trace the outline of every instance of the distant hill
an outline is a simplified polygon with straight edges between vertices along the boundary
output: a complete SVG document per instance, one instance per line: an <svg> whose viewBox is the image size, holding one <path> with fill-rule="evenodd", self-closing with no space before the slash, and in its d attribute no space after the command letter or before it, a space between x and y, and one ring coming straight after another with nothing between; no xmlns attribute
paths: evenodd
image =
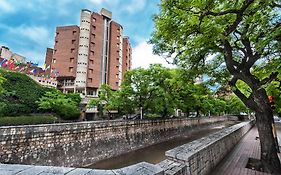
<svg viewBox="0 0 281 175"><path fill-rule="evenodd" d="M0 68L0 75L4 77L6 79L2 85L4 89L4 92L0 94L0 116L10 116L26 114L37 112L38 104L37 106L36 102L40 97L44 95L46 91L50 91L51 89L44 87L43 87L26 75L21 73L9 71Z"/></svg>

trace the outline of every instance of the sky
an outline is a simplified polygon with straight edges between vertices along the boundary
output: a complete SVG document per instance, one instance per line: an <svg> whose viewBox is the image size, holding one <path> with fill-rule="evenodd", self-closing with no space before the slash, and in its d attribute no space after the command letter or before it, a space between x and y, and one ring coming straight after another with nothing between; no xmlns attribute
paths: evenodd
<svg viewBox="0 0 281 175"><path fill-rule="evenodd" d="M27 58L27 61L32 61L42 66L44 63L46 48L49 47L53 48L54 44L55 30L57 26L74 25L79 25L80 15L81 9L88 9L92 11L99 12L101 8L105 8L112 12L113 16L112 19L122 25L124 30L124 35L129 36L133 51L132 54L132 67L134 68L141 67L146 68L153 63L160 63L167 67L173 67L167 64L165 60L159 56L152 54L152 46L146 42L149 40L154 29L153 16L158 13L160 0L0 0L0 46L4 45L8 47L14 52L19 54Z"/></svg>

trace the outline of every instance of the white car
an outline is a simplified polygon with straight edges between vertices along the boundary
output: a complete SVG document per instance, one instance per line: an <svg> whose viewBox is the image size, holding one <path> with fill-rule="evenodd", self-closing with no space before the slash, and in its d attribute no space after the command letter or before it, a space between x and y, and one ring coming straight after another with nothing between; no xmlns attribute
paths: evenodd
<svg viewBox="0 0 281 175"><path fill-rule="evenodd" d="M277 116L272 117L274 118L274 122L277 123L281 123L281 119Z"/></svg>

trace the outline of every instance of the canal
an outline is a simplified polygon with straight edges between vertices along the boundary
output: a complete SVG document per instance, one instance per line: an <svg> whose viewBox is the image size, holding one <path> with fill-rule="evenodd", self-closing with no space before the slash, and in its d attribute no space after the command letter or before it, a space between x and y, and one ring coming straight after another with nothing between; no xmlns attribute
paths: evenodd
<svg viewBox="0 0 281 175"><path fill-rule="evenodd" d="M140 149L115 157L99 161L87 167L87 168L100 169L115 169L120 168L141 162L145 161L154 164L156 164L160 162L165 159L166 159L165 154L166 151L174 148L175 147L188 143L192 141L206 136L210 134L232 125L237 124L237 122L232 122L230 121L217 126L210 129L204 129L197 132L194 135L186 137L180 137L173 139L160 143Z"/></svg>

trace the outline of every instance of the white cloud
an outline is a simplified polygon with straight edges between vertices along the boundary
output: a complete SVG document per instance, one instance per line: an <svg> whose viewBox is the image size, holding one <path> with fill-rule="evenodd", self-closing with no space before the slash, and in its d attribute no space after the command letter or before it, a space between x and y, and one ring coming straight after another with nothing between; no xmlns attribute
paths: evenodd
<svg viewBox="0 0 281 175"><path fill-rule="evenodd" d="M0 13L1 11L4 12L10 12L14 11L14 9L12 5L10 4L5 0L0 0Z"/></svg>
<svg viewBox="0 0 281 175"><path fill-rule="evenodd" d="M42 66L45 60L45 52L38 50L39 51L33 50L35 51L29 50L21 50L18 52L17 53L25 57L26 59L26 61L32 61L33 63L37 63L41 66Z"/></svg>
<svg viewBox="0 0 281 175"><path fill-rule="evenodd" d="M23 25L15 28L10 27L10 32L18 35L21 36L25 37L34 42L35 42L40 45L45 45L45 44L50 42L50 35L48 31L45 27L39 26L27 26Z"/></svg>
<svg viewBox="0 0 281 175"><path fill-rule="evenodd" d="M132 49L132 68L142 67L143 68L148 68L150 64L162 64L164 67L173 68L176 66L174 65L168 64L164 58L160 56L156 55L153 54L152 49L152 45L148 44L148 43L144 41L139 43Z"/></svg>
<svg viewBox="0 0 281 175"><path fill-rule="evenodd" d="M90 0L91 3L92 1L92 3L100 5L101 4L108 1L109 0Z"/></svg>
<svg viewBox="0 0 281 175"><path fill-rule="evenodd" d="M126 4L126 9L125 7L126 11L127 11L132 14L141 10L145 7L146 3L146 0L132 0L130 4Z"/></svg>

